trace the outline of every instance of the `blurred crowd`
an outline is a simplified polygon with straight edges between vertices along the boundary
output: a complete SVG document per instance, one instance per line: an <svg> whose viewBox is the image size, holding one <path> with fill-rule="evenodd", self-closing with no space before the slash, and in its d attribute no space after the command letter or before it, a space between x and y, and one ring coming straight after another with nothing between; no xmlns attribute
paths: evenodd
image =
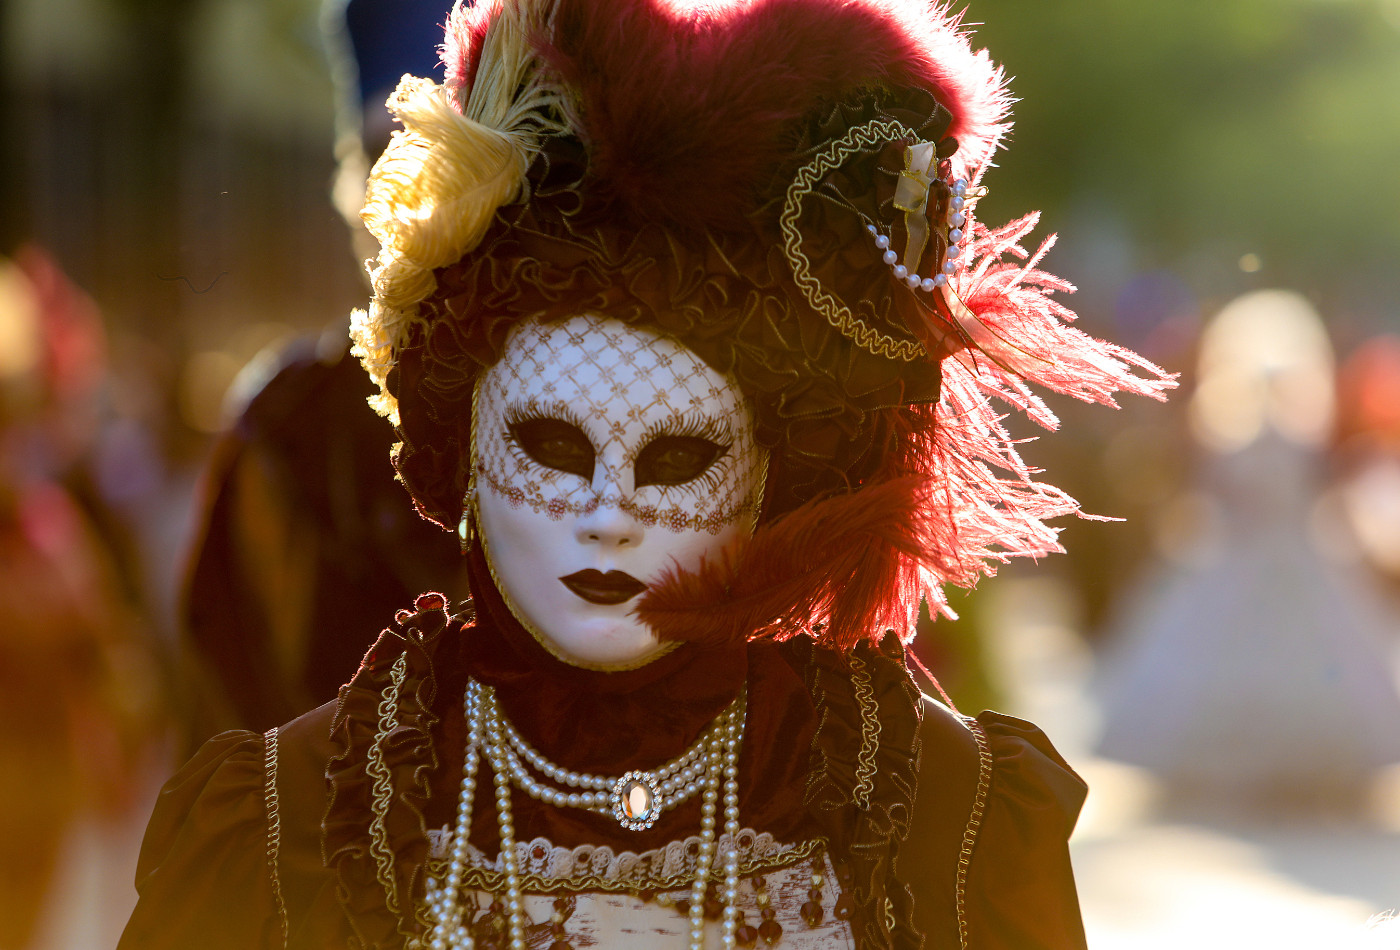
<svg viewBox="0 0 1400 950"><path fill-rule="evenodd" d="M23 131L0 150L4 216L0 242L0 715L0 950L49 946L65 867L84 828L141 825L160 782L197 743L225 727L264 729L332 697L378 629L421 588L461 593L453 538L414 515L387 462L392 432L363 402L370 390L344 342L347 313L367 295L356 261L370 253L353 221L358 186L388 132L381 103L402 71L433 71L423 60L448 4L73 0L0 3L6 64L0 123ZM988 182L1064 224L1065 259L1053 264L1087 289L1077 304L1087 331L1118 339L1182 375L1184 388L1167 407L1131 404L1101 416L1057 401L1065 432L1025 452L1096 514L1127 520L1065 525L1066 558L1009 570L983 587L1035 575L1042 584L1021 615L1061 625L1093 666L1086 750L1147 770L1183 813L1324 814L1369 821L1387 768L1400 763L1400 284L1374 276L1400 255L1394 205L1345 266L1274 266L1279 239L1308 260L1329 211L1310 221L1298 205L1324 172L1299 167L1286 177L1297 233L1255 235L1236 221L1195 242L1216 216L1204 208L1120 201L1109 183L1065 146L1039 167L1026 140ZM1295 3L1223 56L1262 57L1260 43L1310 77L1289 28L1356 72L1378 55L1373 30L1391 30L1383 71L1400 61L1400 7L1359 2ZM954 596L960 621L927 622L918 651L964 712L1017 702L988 630L1006 621L1004 598ZM1037 109L1059 102L1052 80L1035 76L1035 17L1015 33L1026 3L973 6L1011 65L1034 146ZM1341 134L1356 177L1400 143L1400 108L1381 94L1362 108L1340 72L1330 100L1308 83L1318 118L1348 107L1377 129L1363 151ZM1137 128L1122 105L1099 112L1127 156L1190 131ZM1150 240L1125 225L1125 209L1163 217ZM1104 14L1099 3L1077 2L1067 21ZM1363 208L1349 228L1372 226ZM1137 102L1168 94L1143 87Z"/></svg>

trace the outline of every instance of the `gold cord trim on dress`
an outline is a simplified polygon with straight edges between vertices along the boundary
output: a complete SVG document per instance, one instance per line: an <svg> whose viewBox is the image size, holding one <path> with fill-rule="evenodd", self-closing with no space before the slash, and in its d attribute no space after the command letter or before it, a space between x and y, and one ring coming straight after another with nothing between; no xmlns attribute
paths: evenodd
<svg viewBox="0 0 1400 950"><path fill-rule="evenodd" d="M816 182L828 172L839 167L852 155L907 137L917 137L916 132L893 118L877 118L851 129L842 137L833 141L798 171L786 194L784 209L779 221L784 240L783 251L793 269L794 280L812 308L823 315L841 334L869 352L888 359L911 362L927 358L928 354L922 345L914 341L900 340L873 328L827 291L811 273L810 261L802 250L802 236L798 224L803 200L811 193Z"/></svg>
<svg viewBox="0 0 1400 950"><path fill-rule="evenodd" d="M871 676L863 660L853 654L849 657L852 670L852 681L861 716L861 745L858 755L855 773L857 780L852 797L860 810L868 810L870 806L870 796L874 790L874 781L877 773L876 758L878 752L881 727L878 706L871 683Z"/></svg>
<svg viewBox="0 0 1400 950"><path fill-rule="evenodd" d="M384 890L388 907L397 914L400 908L394 872L394 854L389 845L386 818L393 796L391 773L384 759L383 744L389 735L397 726L399 692L405 680L407 669L407 652L396 659L391 670L391 684L381 692L382 700L378 708L379 726L367 753L367 771L373 779L371 804L373 815L368 828L371 836L370 851L375 860L377 877Z"/></svg>
<svg viewBox="0 0 1400 950"><path fill-rule="evenodd" d="M978 782L970 815L964 834L958 860L955 895L960 949L965 950L969 947L969 935L966 908L966 885L972 854L983 817L990 784L993 762L990 746L983 727L974 717L962 716L963 722L972 733L977 743L979 758Z"/></svg>
<svg viewBox="0 0 1400 950"><path fill-rule="evenodd" d="M272 891L282 935L282 946L285 950L289 939L289 921L281 886L279 865L280 859L280 803L277 786L278 742L278 727L273 727L264 734L264 768L265 778L264 791L267 820L267 855Z"/></svg>

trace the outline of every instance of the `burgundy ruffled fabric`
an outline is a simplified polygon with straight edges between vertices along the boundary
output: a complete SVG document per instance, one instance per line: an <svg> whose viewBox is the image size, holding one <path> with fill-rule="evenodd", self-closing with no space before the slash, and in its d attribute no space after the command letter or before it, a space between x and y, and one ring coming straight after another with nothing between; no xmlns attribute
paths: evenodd
<svg viewBox="0 0 1400 950"><path fill-rule="evenodd" d="M263 735L238 730L213 737L163 788L144 839L136 876L139 899L119 944L120 950L281 950L284 943L268 866L268 823L265 802L265 748ZM282 836L279 857L281 892L289 910L288 947L304 950L354 946L355 941L336 895L337 877L324 866L321 850L321 817L327 801L326 769L333 752L328 731L334 710L329 703L279 728L277 785Z"/></svg>
<svg viewBox="0 0 1400 950"><path fill-rule="evenodd" d="M920 724L917 693L888 638L885 655L862 645L855 654L868 669L881 720L876 782L867 809L853 802L862 721L846 657L799 641L743 646L736 656L706 657L677 652L632 673L598 674L541 662L527 633L501 618L499 597L483 586L475 624L452 622L438 600L421 600L380 637L333 713L326 706L282 728L278 785L283 809L281 867L293 948L400 948L413 925L388 909L370 848L373 784L366 767L383 693L399 656L407 666L395 728L384 747L393 785L387 824L394 882L404 901L421 899L428 830L452 822L461 767L461 688L467 672L493 683L521 732L560 764L612 773L672 755L679 736L699 730L748 675L750 712L740 770L742 823L789 841L824 834L851 897L858 947L871 948L958 946L954 891L958 855L977 783L978 749L965 725L941 706L926 702ZM164 788L143 845L137 880L140 898L119 950L269 950L282 944L267 868L262 736L230 732L213 740ZM1082 950L1084 944L1066 843L1085 787L1033 725L986 712L980 717L996 761L987 805L967 882L972 950ZM567 809L545 809L516 793L517 827L563 846L591 843L641 850L696 833L699 808L669 816L649 833L633 834ZM490 854L496 845L494 808L480 806L472 840ZM886 898L896 925L887 928Z"/></svg>
<svg viewBox="0 0 1400 950"><path fill-rule="evenodd" d="M140 897L118 946L120 950L192 946L194 936L210 928L212 949L272 947L274 935L280 944L264 843L266 834L263 788L263 736L250 732L227 732L213 738L162 789L142 845L135 878ZM224 893L237 896L224 902Z"/></svg>
<svg viewBox="0 0 1400 950"><path fill-rule="evenodd" d="M1085 950L1086 944L1067 842L1088 791L1082 779L1065 763L1043 732L1025 721L986 710L977 717L994 760L987 802L967 873L966 896L969 947L975 950ZM914 893L913 921L927 948L959 947L955 897L958 859L978 781L978 750L975 738L960 718L938 702L924 698L918 800L896 866L899 878Z"/></svg>
<svg viewBox="0 0 1400 950"><path fill-rule="evenodd" d="M899 639L891 635L882 644L888 655L861 643L849 657L831 650L807 649L807 682L815 701L825 711L812 749L805 805L817 816L830 840L844 891L852 898L852 930L860 947L918 946L918 934L910 917L913 900L908 888L898 880L893 870L907 832L916 792L920 743L919 694L904 667ZM853 792L860 780L858 754L868 740L863 731L863 709L854 687L853 659L863 669L880 722L879 743L874 760L874 786L859 802Z"/></svg>
<svg viewBox="0 0 1400 950"><path fill-rule="evenodd" d="M366 946L394 946L397 922L421 896L428 849L426 816L432 793L432 779L438 768L439 754L434 732L441 718L434 704L439 695L437 657L440 641L450 622L443 596L429 593L418 598L415 613L402 612L368 652L351 682L342 688L332 731L338 750L325 769L329 790L322 827L324 862L339 874L339 896L355 934ZM404 685L398 692L394 727L382 741L383 760L389 771L392 794L384 823L388 847L393 856L389 872L396 896L392 914L382 913L389 898L367 831L376 794L375 777L369 766L369 750L380 728L384 692L392 683L394 663L404 660Z"/></svg>
<svg viewBox="0 0 1400 950"><path fill-rule="evenodd" d="M1066 844L1088 791L1084 782L1062 759L1044 734L1031 723L986 711L977 717L987 734L996 765L984 823L984 839L978 846L968 878L967 907L977 933L977 947L987 950L1079 950L1085 946L1085 936Z"/></svg>

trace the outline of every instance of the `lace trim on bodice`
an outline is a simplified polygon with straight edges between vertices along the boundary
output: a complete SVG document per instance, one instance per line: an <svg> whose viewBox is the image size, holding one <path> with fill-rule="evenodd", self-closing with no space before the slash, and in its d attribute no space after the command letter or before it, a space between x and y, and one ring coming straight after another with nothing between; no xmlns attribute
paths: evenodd
<svg viewBox="0 0 1400 950"><path fill-rule="evenodd" d="M562 890L627 892L681 889L693 883L700 838L696 835L639 853L628 851L615 852L608 846L582 845L572 849L555 846L544 837L516 843L516 857L522 891L547 892ZM807 859L827 845L823 838L788 845L775 840L772 835L745 828L737 834L740 877L771 872ZM500 856L490 860L477 847L469 845L462 885L495 891L504 885ZM450 832L446 827L428 831L431 870L440 875L445 866ZM728 849L729 835L720 835L718 853Z"/></svg>

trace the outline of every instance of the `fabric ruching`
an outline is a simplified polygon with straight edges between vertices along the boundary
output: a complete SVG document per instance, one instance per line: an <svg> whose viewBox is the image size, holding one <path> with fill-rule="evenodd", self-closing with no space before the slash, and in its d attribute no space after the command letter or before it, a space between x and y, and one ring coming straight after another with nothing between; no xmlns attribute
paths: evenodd
<svg viewBox="0 0 1400 950"><path fill-rule="evenodd" d="M915 801L920 743L917 690L904 668L899 640L887 635L880 652L862 643L848 658L834 651L808 647L808 684L821 715L813 746L805 804L831 839L843 890L850 897L853 932L861 948L920 946L910 915L913 899L908 887L894 875L901 844L908 834ZM878 711L878 735L866 723L868 713ZM791 641L793 649L802 648L802 641Z"/></svg>
<svg viewBox="0 0 1400 950"><path fill-rule="evenodd" d="M139 900L117 947L123 950L253 950L281 946L282 939L267 859L267 820L264 799L264 736L244 731L230 731L213 738L163 787L140 850L136 878Z"/></svg>
<svg viewBox="0 0 1400 950"><path fill-rule="evenodd" d="M412 909L421 896L429 851L426 812L431 794L430 784L439 762L433 731L440 718L431 709L440 684L433 651L449 620L443 596L429 593L418 598L416 612L402 612L367 654L354 678L342 690L331 734L336 751L325 769L329 792L322 828L324 864L338 875L337 895L357 942L353 945L367 950L401 946L413 923Z"/></svg>
<svg viewBox="0 0 1400 950"><path fill-rule="evenodd" d="M976 717L992 759L985 804L975 836L969 842L968 833L979 782L979 746L965 719L925 696L918 800L909 836L900 855L898 874L916 894L913 918L928 947L961 947L958 922L958 892L961 887L968 950L1084 950L1085 941L1067 842L1087 792L1084 782L1061 758L1047 737L1032 724L987 710ZM966 843L972 846L963 881L959 882L959 859Z"/></svg>

